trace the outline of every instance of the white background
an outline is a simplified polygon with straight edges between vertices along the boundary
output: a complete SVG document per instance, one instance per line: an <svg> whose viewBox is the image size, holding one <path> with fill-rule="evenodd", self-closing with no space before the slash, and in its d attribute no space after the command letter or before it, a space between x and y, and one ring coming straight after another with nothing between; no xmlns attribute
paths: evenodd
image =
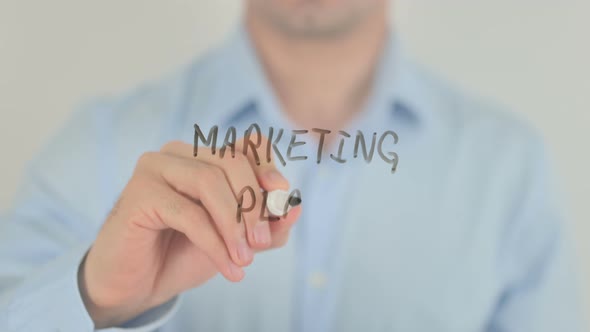
<svg viewBox="0 0 590 332"><path fill-rule="evenodd" d="M123 92L146 80L155 79L192 59L205 49L219 43L239 18L241 0L169 0L165 1L131 0L82 1L78 0L0 0L0 136L1 166L0 209L8 208L21 174L21 168L79 104L90 97ZM407 0L395 2L392 16L408 49L425 64L472 91L504 103L526 118L545 134L568 206L569 217L574 230L580 271L586 287L586 298L590 300L590 175L590 134L590 34L590 1L503 0L489 1L451 0Z"/></svg>

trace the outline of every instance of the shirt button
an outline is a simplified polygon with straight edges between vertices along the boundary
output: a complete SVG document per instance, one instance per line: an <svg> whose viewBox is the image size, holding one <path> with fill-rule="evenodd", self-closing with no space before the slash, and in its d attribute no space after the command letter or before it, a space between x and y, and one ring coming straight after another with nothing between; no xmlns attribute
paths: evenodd
<svg viewBox="0 0 590 332"><path fill-rule="evenodd" d="M320 289L324 288L327 282L327 277L324 273L320 272L314 272L309 275L308 282L311 287L315 289Z"/></svg>

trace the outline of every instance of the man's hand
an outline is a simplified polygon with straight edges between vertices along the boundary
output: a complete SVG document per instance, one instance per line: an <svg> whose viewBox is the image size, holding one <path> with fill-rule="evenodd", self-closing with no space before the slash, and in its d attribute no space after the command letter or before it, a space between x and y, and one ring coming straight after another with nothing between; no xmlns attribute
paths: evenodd
<svg viewBox="0 0 590 332"><path fill-rule="evenodd" d="M111 327L124 322L151 308L164 303L183 291L203 284L219 272L228 280L237 282L244 278L244 267L253 261L254 252L282 246L286 243L290 229L300 215L301 207L296 207L278 222L261 221L260 213L263 200L261 190L288 189L289 183L276 169L272 162L259 165L252 158L236 151L234 159L229 152L222 158L203 147L197 158L192 156L193 146L179 142L172 142L164 146L160 152L145 153L138 161L135 171L97 237L80 268L79 277L81 291L84 302L97 328ZM246 186L253 188L256 196L255 208L244 215L243 222L236 222L237 194ZM242 202L247 207L253 202ZM244 145L240 142L235 145L240 148Z"/></svg>

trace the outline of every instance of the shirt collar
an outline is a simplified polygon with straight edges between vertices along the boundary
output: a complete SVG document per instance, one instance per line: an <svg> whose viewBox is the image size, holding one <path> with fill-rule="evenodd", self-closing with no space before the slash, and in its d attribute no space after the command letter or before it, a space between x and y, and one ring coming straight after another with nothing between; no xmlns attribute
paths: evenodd
<svg viewBox="0 0 590 332"><path fill-rule="evenodd" d="M403 120L416 125L426 126L430 124L433 119L433 111L432 94L424 83L420 68L411 60L405 50L399 35L392 31L390 31L378 68L375 79L374 88L374 97L377 102L382 101L382 111L378 107L376 112L384 112L383 116L391 116L395 119L401 121Z"/></svg>
<svg viewBox="0 0 590 332"><path fill-rule="evenodd" d="M271 124L289 128L289 122L279 106L272 88L257 57L255 49L245 28L241 25L231 35L222 46L213 52L213 67L209 104L212 123L221 125L229 123L242 116L244 112L258 112ZM419 70L405 54L398 36L392 31L388 36L376 75L372 95L369 102L378 104L367 108L366 118L376 120L394 119L418 125L427 125L432 119L432 100L429 96L421 79Z"/></svg>
<svg viewBox="0 0 590 332"><path fill-rule="evenodd" d="M272 88L269 84L261 64L258 60L255 49L245 28L241 26L236 29L219 49L213 54L215 70L212 83L213 85L209 108L213 112L214 123L222 125L230 123L234 120L250 112L263 112L269 119L270 123L287 122L279 107L274 95Z"/></svg>

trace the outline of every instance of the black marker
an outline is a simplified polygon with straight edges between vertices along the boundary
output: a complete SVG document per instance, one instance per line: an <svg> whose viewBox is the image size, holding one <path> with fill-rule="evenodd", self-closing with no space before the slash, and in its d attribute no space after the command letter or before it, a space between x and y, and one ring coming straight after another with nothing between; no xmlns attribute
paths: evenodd
<svg viewBox="0 0 590 332"><path fill-rule="evenodd" d="M302 203L301 197L294 196L288 192L283 190L275 190L270 192L269 191L267 197L266 206L270 214L274 216L283 216L292 208Z"/></svg>

